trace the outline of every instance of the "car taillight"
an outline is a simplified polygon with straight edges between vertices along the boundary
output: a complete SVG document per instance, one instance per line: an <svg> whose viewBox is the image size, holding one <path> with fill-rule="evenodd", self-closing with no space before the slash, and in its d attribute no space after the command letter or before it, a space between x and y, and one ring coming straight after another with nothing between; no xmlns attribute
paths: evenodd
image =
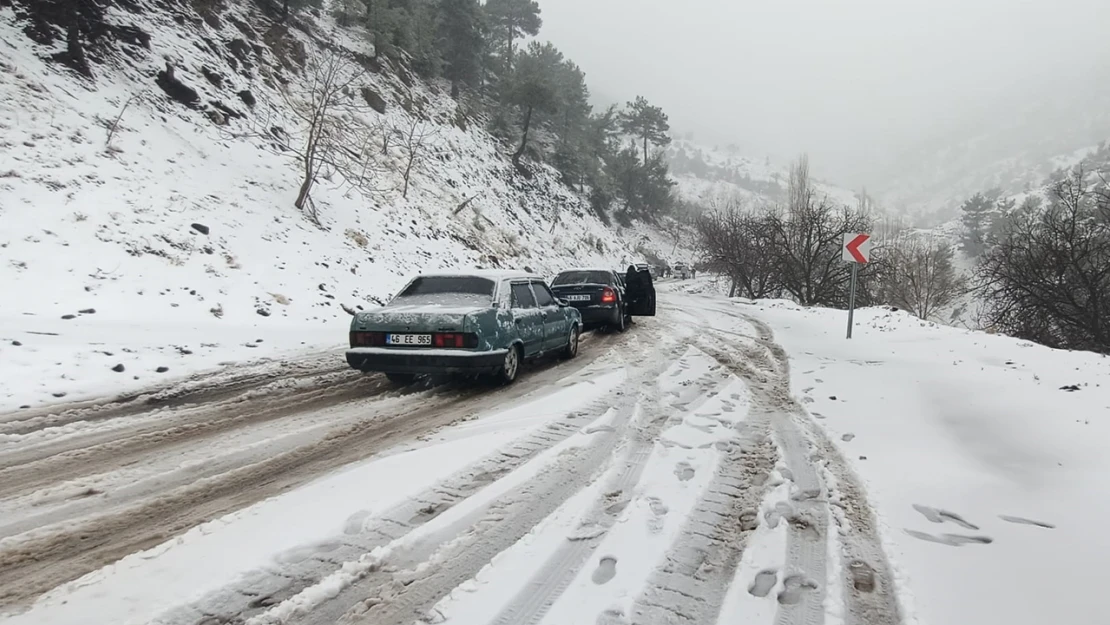
<svg viewBox="0 0 1110 625"><path fill-rule="evenodd" d="M350 334L350 343L351 347L364 347L383 346L385 343L385 334L382 332L366 332L352 331Z"/></svg>
<svg viewBox="0 0 1110 625"><path fill-rule="evenodd" d="M616 294L614 290L610 288L605 288L602 293L601 298L601 303L614 303L616 300Z"/></svg>
<svg viewBox="0 0 1110 625"><path fill-rule="evenodd" d="M434 347L445 348L470 348L478 346L477 335L472 333L437 333L433 335L433 343Z"/></svg>

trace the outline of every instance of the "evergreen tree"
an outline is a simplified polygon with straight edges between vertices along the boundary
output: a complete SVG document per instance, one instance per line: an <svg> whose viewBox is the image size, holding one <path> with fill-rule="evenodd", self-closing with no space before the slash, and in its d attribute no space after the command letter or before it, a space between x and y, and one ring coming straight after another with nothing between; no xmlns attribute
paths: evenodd
<svg viewBox="0 0 1110 625"><path fill-rule="evenodd" d="M481 9L476 0L439 0L439 33L444 69L444 75L451 83L451 96L457 99L462 85L473 86L477 84L480 74L480 60L484 45Z"/></svg>
<svg viewBox="0 0 1110 625"><path fill-rule="evenodd" d="M522 114L521 142L519 147L513 155L513 164L521 171L520 160L528 146L529 134L536 112L552 114L559 110L558 94L555 80L558 70L563 65L563 55L552 45L532 42L527 50L520 55L507 95L510 103L519 107Z"/></svg>
<svg viewBox="0 0 1110 625"><path fill-rule="evenodd" d="M668 145L671 141L668 133L670 129L668 118L661 108L651 105L643 96L638 96L635 100L629 103L627 109L621 115L621 127L624 132L642 139L643 149L643 161L646 165L648 159L648 143L661 147Z"/></svg>
<svg viewBox="0 0 1110 625"><path fill-rule="evenodd" d="M500 54L503 61L503 76L511 76L515 42L527 35L536 36L542 25L541 10L536 0L486 0L485 9L491 30L491 36L497 41L493 45L493 49L500 49Z"/></svg>
<svg viewBox="0 0 1110 625"><path fill-rule="evenodd" d="M992 201L981 193L977 193L963 203L961 207L963 224L965 229L961 242L961 249L970 256L977 257L986 249L985 240L986 230L989 224L990 214L994 206Z"/></svg>

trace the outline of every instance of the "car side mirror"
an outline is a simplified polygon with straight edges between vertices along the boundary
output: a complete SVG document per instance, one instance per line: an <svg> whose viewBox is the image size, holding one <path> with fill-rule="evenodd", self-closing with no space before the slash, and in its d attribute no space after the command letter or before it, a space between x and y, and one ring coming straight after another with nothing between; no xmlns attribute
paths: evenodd
<svg viewBox="0 0 1110 625"><path fill-rule="evenodd" d="M569 304L566 300L557 298L555 300L558 306L563 307L565 307L564 308L569 306Z"/></svg>

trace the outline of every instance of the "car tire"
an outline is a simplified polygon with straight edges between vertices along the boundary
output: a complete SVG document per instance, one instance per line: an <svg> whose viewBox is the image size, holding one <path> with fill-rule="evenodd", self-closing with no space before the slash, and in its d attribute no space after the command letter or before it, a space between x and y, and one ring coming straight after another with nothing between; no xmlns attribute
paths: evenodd
<svg viewBox="0 0 1110 625"><path fill-rule="evenodd" d="M610 331L616 333L624 332L626 328L626 317L623 310L618 310L615 321L610 323L609 326Z"/></svg>
<svg viewBox="0 0 1110 625"><path fill-rule="evenodd" d="M399 386L406 386L415 382L417 376L415 374L393 373L385 373L387 379L393 384Z"/></svg>
<svg viewBox="0 0 1110 625"><path fill-rule="evenodd" d="M506 385L512 384L518 378L522 357L521 347L513 345L506 354L505 360L496 375L496 379L499 384Z"/></svg>
<svg viewBox="0 0 1110 625"><path fill-rule="evenodd" d="M577 325L573 325L569 333L567 346L564 349L562 357L567 360L575 358L578 353L579 343L581 334L580 329Z"/></svg>

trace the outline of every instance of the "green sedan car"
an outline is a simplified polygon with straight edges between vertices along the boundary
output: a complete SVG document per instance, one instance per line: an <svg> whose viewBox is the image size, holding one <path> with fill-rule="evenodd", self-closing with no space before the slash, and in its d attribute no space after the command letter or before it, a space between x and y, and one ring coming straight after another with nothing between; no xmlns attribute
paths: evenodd
<svg viewBox="0 0 1110 625"><path fill-rule="evenodd" d="M350 348L345 355L351 368L367 372L383 372L395 383L408 384L421 374L495 375L504 384L516 380L522 362L555 353L569 359L577 355L582 319L578 310L555 297L544 279L526 273L477 271L468 273L420 275L412 280L384 307L376 311L355 314L350 329Z"/></svg>

